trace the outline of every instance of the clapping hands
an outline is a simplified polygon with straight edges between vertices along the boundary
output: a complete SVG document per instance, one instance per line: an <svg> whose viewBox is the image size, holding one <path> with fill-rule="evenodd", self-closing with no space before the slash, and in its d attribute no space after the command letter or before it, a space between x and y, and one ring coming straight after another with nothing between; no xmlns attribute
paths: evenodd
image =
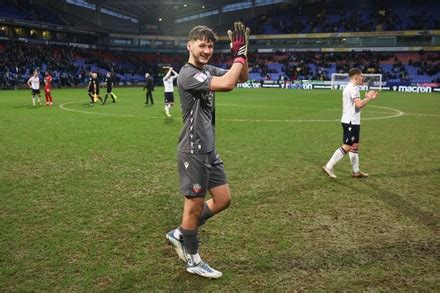
<svg viewBox="0 0 440 293"><path fill-rule="evenodd" d="M379 93L373 90L371 90L367 92L365 96L369 99L372 100L376 99L378 97Z"/></svg>

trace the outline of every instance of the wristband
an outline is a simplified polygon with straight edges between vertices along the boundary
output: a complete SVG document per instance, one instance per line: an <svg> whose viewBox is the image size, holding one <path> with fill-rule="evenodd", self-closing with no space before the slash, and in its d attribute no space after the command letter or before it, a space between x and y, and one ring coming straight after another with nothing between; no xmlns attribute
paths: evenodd
<svg viewBox="0 0 440 293"><path fill-rule="evenodd" d="M244 65L245 61L245 58L243 57L237 57L235 58L233 63L239 63L243 65Z"/></svg>

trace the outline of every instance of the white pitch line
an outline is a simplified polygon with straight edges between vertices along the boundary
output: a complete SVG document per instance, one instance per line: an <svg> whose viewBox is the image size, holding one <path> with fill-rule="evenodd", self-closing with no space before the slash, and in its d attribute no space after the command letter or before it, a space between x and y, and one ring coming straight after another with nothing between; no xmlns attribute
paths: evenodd
<svg viewBox="0 0 440 293"><path fill-rule="evenodd" d="M338 106L338 109L315 108L309 107L297 107L293 106L289 107L278 106L260 105L247 105L231 104L227 104L219 103L215 106L236 107L257 108L281 109L298 109L309 110L324 111L339 112L341 111ZM370 113L389 114L391 112L389 111L369 111L371 110L367 111Z"/></svg>
<svg viewBox="0 0 440 293"><path fill-rule="evenodd" d="M74 104L79 102L68 102L66 103L60 104L59 107L60 108L64 110L73 112L89 114L93 114L109 116L126 117L137 117L137 116L126 114L114 114L108 113L92 112L81 110L76 110L64 107L66 106L64 105Z"/></svg>
<svg viewBox="0 0 440 293"><path fill-rule="evenodd" d="M285 122L289 123L296 122L333 122L340 121L340 119L323 120L315 119L317 120L312 119L308 120L296 119L295 120L289 119L284 120L282 119L232 119L234 118L230 119L226 118L227 119L219 119L217 120L223 121L242 122Z"/></svg>
<svg viewBox="0 0 440 293"><path fill-rule="evenodd" d="M289 123L296 122L333 122L340 121L340 119L250 119L220 118L219 121L244 122L285 122ZM67 111L89 114L93 114L111 116L121 117L140 118L146 118L163 119L163 117L155 116L138 116L127 114L116 114L95 112L91 112L87 111L70 109L65 107L65 105L73 104L78 102L67 102L59 105L60 108ZM404 115L405 113L397 109L387 107L371 105L369 106L389 110L395 112L393 115L378 117L362 118L362 120L375 120L395 118ZM321 108L316 110L322 110Z"/></svg>
<svg viewBox="0 0 440 293"><path fill-rule="evenodd" d="M405 111L404 115L415 116L431 117L440 117L440 115L438 114L434 114L418 113L406 113Z"/></svg>
<svg viewBox="0 0 440 293"><path fill-rule="evenodd" d="M362 120L373 120L386 119L395 118L401 116L403 116L405 113L397 109L382 106L370 105L369 106L369 107L373 107L385 109L396 112L396 113L397 114L383 117L378 117L362 118Z"/></svg>
<svg viewBox="0 0 440 293"><path fill-rule="evenodd" d="M285 119L287 120L279 119L229 119L225 118L227 119L218 119L221 121L245 122L289 122L287 123L296 122L331 122L340 121L340 119L308 119L310 120L302 119ZM396 112L395 113L395 114L387 116L378 117L362 118L362 120L375 120L386 119L395 118L404 115L404 112L400 111L400 110L387 107L380 106L370 105L370 107L376 107Z"/></svg>

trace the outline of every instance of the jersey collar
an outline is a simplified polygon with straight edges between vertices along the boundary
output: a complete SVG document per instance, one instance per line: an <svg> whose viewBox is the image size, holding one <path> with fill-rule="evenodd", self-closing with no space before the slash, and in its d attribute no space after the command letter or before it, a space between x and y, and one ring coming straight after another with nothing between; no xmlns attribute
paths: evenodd
<svg viewBox="0 0 440 293"><path fill-rule="evenodd" d="M197 69L201 71L203 71L203 70L205 66L204 65L202 69L201 69L196 66L193 64L189 62L185 63L188 64L188 65Z"/></svg>

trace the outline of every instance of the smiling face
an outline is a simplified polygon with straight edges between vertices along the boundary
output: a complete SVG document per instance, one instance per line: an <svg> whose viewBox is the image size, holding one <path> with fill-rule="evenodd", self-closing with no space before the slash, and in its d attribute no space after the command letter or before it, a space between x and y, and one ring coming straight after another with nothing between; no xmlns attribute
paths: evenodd
<svg viewBox="0 0 440 293"><path fill-rule="evenodd" d="M197 39L199 40L194 40L188 41L187 46L187 48L190 54L189 59L189 63L190 63L198 67L203 67L203 65L207 64L212 56L213 52L213 41L210 41L206 39L202 40Z"/></svg>
<svg viewBox="0 0 440 293"><path fill-rule="evenodd" d="M195 26L190 32L188 37L187 48L189 52L189 62L197 67L201 68L208 63L213 53L213 45L217 38L216 34L209 28L205 26Z"/></svg>

